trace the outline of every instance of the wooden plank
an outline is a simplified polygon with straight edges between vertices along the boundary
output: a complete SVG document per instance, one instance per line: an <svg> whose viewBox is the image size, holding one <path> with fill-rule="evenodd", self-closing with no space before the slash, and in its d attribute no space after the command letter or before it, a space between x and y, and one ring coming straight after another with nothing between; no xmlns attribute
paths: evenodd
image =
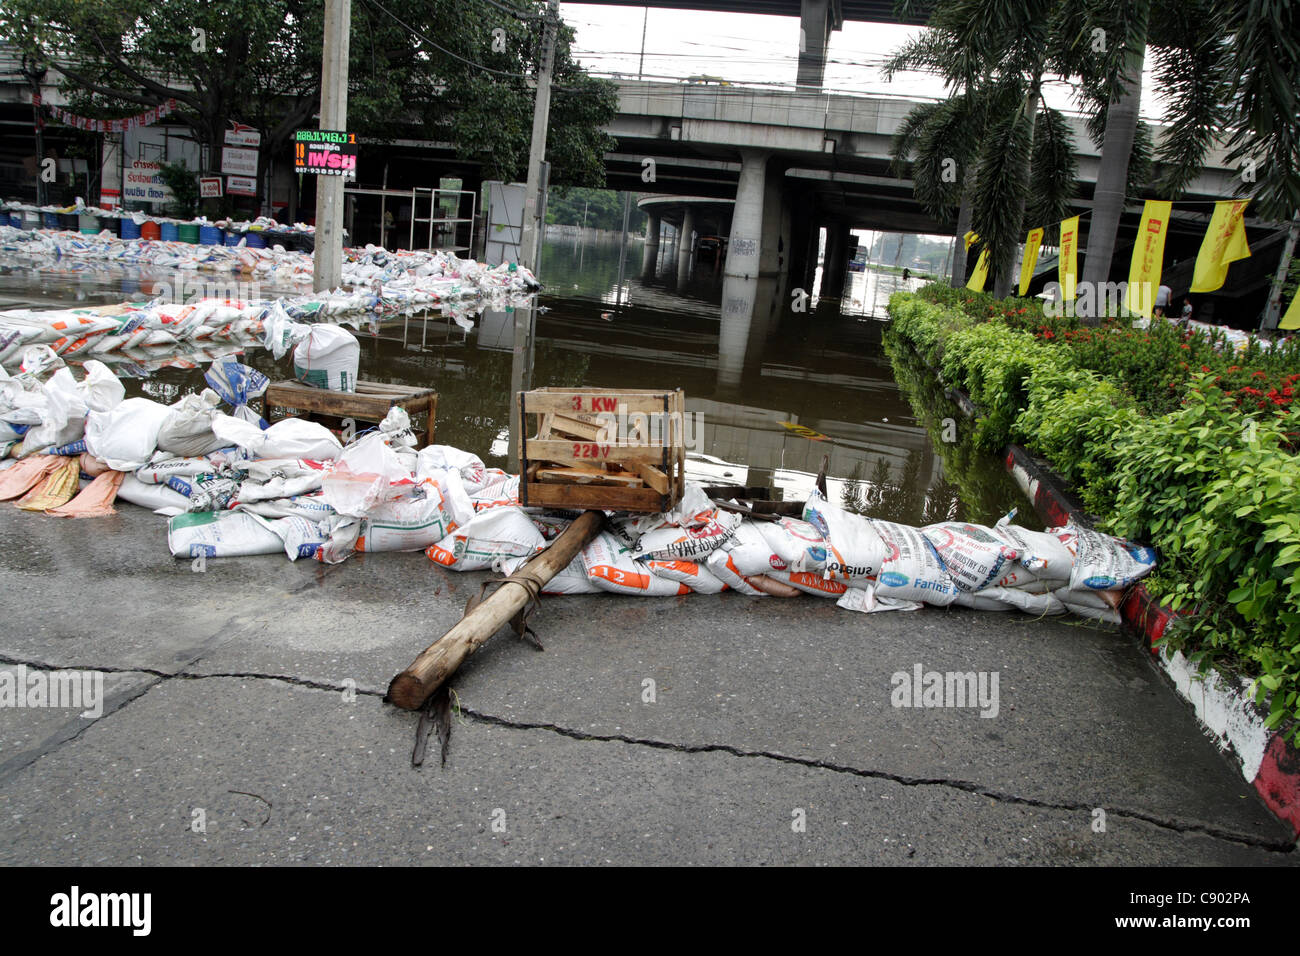
<svg viewBox="0 0 1300 956"><path fill-rule="evenodd" d="M600 423L554 413L548 413L543 417L544 425L549 422L549 436L565 436L582 440L593 441L600 437L604 429ZM540 431L538 437L543 437Z"/></svg>
<svg viewBox="0 0 1300 956"><path fill-rule="evenodd" d="M525 446L526 457L531 461L536 460L561 463L575 462L588 464L608 461L659 460L664 449L662 445L622 444L610 444L552 439L527 439Z"/></svg>
<svg viewBox="0 0 1300 956"><path fill-rule="evenodd" d="M644 461L636 460L629 463L633 470L646 485L663 495L669 495L671 484L669 476L658 468Z"/></svg>
<svg viewBox="0 0 1300 956"><path fill-rule="evenodd" d="M623 410L629 413L662 414L664 410L664 393L638 392L623 394L614 389L588 390L538 394L534 392L528 392L527 408L530 413L540 413L544 412L561 413L616 414Z"/></svg>
<svg viewBox="0 0 1300 956"><path fill-rule="evenodd" d="M534 478L533 471L534 466L530 466L530 481L546 483L577 484L600 484L639 488L643 487L642 480L638 475L630 473L618 473L588 466L558 467L539 467Z"/></svg>
<svg viewBox="0 0 1300 956"><path fill-rule="evenodd" d="M544 484L532 483L523 486L526 506L554 507L568 509L589 509L655 513L664 510L664 497L651 489L635 489L610 486Z"/></svg>

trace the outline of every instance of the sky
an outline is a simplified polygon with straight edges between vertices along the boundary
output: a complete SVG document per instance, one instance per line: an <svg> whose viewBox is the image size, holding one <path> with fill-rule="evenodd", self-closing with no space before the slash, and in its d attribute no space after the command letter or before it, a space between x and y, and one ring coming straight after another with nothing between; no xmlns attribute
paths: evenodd
<svg viewBox="0 0 1300 956"><path fill-rule="evenodd" d="M796 74L799 36L798 18L672 10L561 3L561 16L578 31L574 50L580 63L593 72L616 72L636 76L639 70L648 78L679 78L703 74L741 83L775 83L793 86ZM879 63L924 27L845 21L842 30L831 33L825 88L832 91L940 99L946 95L942 82L936 77L916 73L901 75L887 84L880 75ZM1148 71L1143 87L1143 118L1158 120L1161 108ZM1048 87L1044 97L1056 109L1073 110L1070 88L1058 83ZM643 23L645 28L644 67L641 63Z"/></svg>

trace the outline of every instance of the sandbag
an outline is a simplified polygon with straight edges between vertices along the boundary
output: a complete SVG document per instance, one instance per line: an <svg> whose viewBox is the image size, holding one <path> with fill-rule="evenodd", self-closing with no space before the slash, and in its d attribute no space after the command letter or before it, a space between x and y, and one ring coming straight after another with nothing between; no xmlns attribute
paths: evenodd
<svg viewBox="0 0 1300 956"><path fill-rule="evenodd" d="M378 505L363 517L355 549L364 552L402 551L416 551L428 548L443 540L456 526L443 506L443 500L437 484L431 480L408 486L406 494Z"/></svg>
<svg viewBox="0 0 1300 956"><path fill-rule="evenodd" d="M510 573L545 547L544 538L520 508L500 507L477 515L463 527L457 528L426 550L427 556L436 563L459 570L473 570L490 569Z"/></svg>
<svg viewBox="0 0 1300 956"><path fill-rule="evenodd" d="M212 389L204 389L200 394L188 394L170 407L171 411L160 427L157 440L157 448L161 451L184 457L195 457L204 455L224 447L224 443L212 432L212 421L221 398Z"/></svg>
<svg viewBox="0 0 1300 956"><path fill-rule="evenodd" d="M351 333L339 326L327 324L315 324L296 346L293 353L294 377L311 386L337 391L354 392L356 388L360 351L359 341Z"/></svg>
<svg viewBox="0 0 1300 956"><path fill-rule="evenodd" d="M633 558L628 550L616 536L603 530L580 552L590 583L603 590L621 594L648 596L670 596L690 593L690 588L685 584L656 576Z"/></svg>
<svg viewBox="0 0 1300 956"><path fill-rule="evenodd" d="M922 532L916 528L872 518L872 523L888 550L877 577L874 596L885 601L921 602L937 606L949 606L956 596L957 588L943 561ZM855 606L853 610L864 610Z"/></svg>
<svg viewBox="0 0 1300 956"><path fill-rule="evenodd" d="M923 606L921 602L882 597L878 589L869 583L865 586L856 586L848 588L839 598L836 603L838 607L862 613L869 613L894 610L918 610Z"/></svg>
<svg viewBox="0 0 1300 956"><path fill-rule="evenodd" d="M231 416L218 413L213 416L212 429L225 445L236 445L253 458L282 458L319 460L333 460L342 452L342 446L336 437L323 425L297 418L290 418L279 421L262 430L253 424Z"/></svg>
<svg viewBox="0 0 1300 956"><path fill-rule="evenodd" d="M642 562L655 576L687 585L692 592L704 594L717 594L726 589L726 585L709 571L704 564L682 560L646 560Z"/></svg>
<svg viewBox="0 0 1300 956"><path fill-rule="evenodd" d="M133 474L126 474L117 492L117 498L154 511L161 509L173 509L177 512L187 512L189 508L189 497L165 485L140 482Z"/></svg>
<svg viewBox="0 0 1300 956"><path fill-rule="evenodd" d="M1071 590L1107 591L1126 587L1150 573L1156 563L1156 555L1153 549L1136 545L1114 536L1075 526L1064 529L1052 529L1072 535L1075 554L1070 580Z"/></svg>
<svg viewBox="0 0 1300 956"><path fill-rule="evenodd" d="M751 522L764 539L778 563L772 563L771 570L808 571L820 571L825 568L828 555L825 537L809 522L782 515L775 521L755 521Z"/></svg>
<svg viewBox="0 0 1300 956"><path fill-rule="evenodd" d="M922 528L922 533L938 553L957 587L966 591L978 591L991 585L1002 576L1004 567L1010 562L1015 562L1019 556L1018 550L1000 538L990 529L968 523L948 522Z"/></svg>
<svg viewBox="0 0 1300 956"><path fill-rule="evenodd" d="M849 583L865 582L875 577L886 554L885 546L868 518L848 512L829 503L819 495L810 495L805 505L803 519L813 525L826 541L828 552L825 568L832 580Z"/></svg>
<svg viewBox="0 0 1300 956"><path fill-rule="evenodd" d="M738 514L716 511L707 513L707 520L693 526L660 528L641 535L629 549L634 558L646 558L661 561L685 560L690 561L702 560L707 554L728 542L742 521Z"/></svg>
<svg viewBox="0 0 1300 956"><path fill-rule="evenodd" d="M542 593L556 595L601 593L601 589L592 584L588 577L580 554L578 554L542 587Z"/></svg>
<svg viewBox="0 0 1300 956"><path fill-rule="evenodd" d="M204 375L205 380L219 398L232 406L232 416L265 428L267 423L248 405L252 399L262 395L269 385L269 379L261 373L243 364L231 360L219 359L213 361Z"/></svg>
<svg viewBox="0 0 1300 956"><path fill-rule="evenodd" d="M848 590L848 585L842 581L825 577L824 573L779 571L768 571L764 576L813 596L837 599Z"/></svg>
<svg viewBox="0 0 1300 956"><path fill-rule="evenodd" d="M277 553L285 549L285 542L268 525L265 519L240 511L209 511L182 514L170 518L168 524L168 545L174 557L227 557Z"/></svg>
<svg viewBox="0 0 1300 956"><path fill-rule="evenodd" d="M107 411L90 411L86 418L85 437L88 451L108 464L111 469L122 471L134 471L149 462L156 449L158 433L171 410L166 406L144 398L130 398Z"/></svg>

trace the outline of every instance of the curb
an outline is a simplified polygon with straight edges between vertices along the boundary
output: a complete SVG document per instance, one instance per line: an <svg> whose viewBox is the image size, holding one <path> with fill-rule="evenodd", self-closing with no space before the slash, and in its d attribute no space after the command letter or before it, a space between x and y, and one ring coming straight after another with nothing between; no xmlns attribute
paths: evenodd
<svg viewBox="0 0 1300 956"><path fill-rule="evenodd" d="M1169 678L1179 695L1190 704L1200 724L1220 749L1236 765L1271 811L1300 838L1300 751L1264 725L1265 714L1254 702L1249 679L1229 677L1212 668L1201 680L1197 670L1180 652L1155 647L1176 613L1160 604L1140 583L1127 590L1119 608L1124 628L1144 639L1165 675ZM1056 527L1070 522L1089 527L1093 526L1078 498L1067 491L1057 477L1019 445L1008 445L1005 454L1005 466L1046 524Z"/></svg>

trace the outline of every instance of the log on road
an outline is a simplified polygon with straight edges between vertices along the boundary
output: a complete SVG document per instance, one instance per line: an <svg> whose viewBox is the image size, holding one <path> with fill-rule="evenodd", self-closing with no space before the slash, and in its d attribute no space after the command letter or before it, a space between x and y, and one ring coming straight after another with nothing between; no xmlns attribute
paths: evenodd
<svg viewBox="0 0 1300 956"><path fill-rule="evenodd" d="M491 595L467 612L462 620L418 656L412 664L391 680L385 700L405 710L419 710L440 685L456 671L465 659L524 608L533 595L530 586L524 583L514 583L511 579L535 582L538 591L566 566L600 529L605 515L599 511L586 511L561 533L549 547L514 574Z"/></svg>

